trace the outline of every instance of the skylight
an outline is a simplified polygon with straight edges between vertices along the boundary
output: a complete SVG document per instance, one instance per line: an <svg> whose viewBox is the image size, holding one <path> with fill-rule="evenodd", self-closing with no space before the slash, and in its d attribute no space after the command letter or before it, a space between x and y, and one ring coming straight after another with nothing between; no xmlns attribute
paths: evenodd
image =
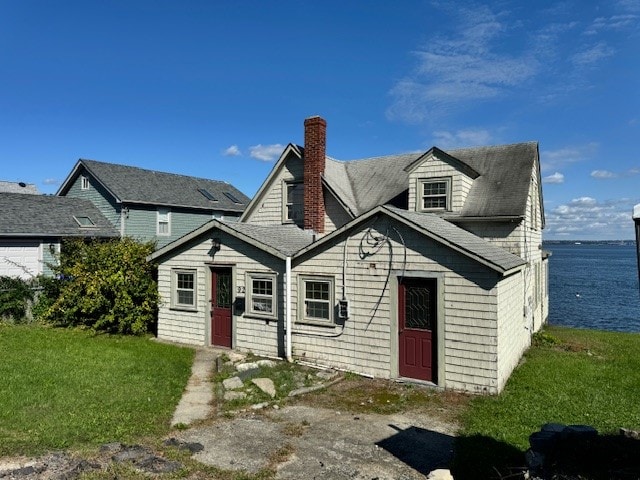
<svg viewBox="0 0 640 480"><path fill-rule="evenodd" d="M97 226L95 224L90 217L86 216L77 216L79 217L74 216L75 221L77 222L80 227L87 228L93 227Z"/></svg>
<svg viewBox="0 0 640 480"><path fill-rule="evenodd" d="M243 202L241 202L233 195L229 192L223 192L225 196L231 200L233 202L237 204L241 204Z"/></svg>
<svg viewBox="0 0 640 480"><path fill-rule="evenodd" d="M198 191L206 198L211 201L218 201L216 197L207 190L204 188L198 188Z"/></svg>

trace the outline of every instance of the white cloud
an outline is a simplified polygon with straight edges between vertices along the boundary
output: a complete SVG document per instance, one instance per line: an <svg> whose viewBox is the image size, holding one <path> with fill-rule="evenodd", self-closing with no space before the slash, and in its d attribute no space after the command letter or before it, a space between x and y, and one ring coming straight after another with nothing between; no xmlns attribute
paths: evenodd
<svg viewBox="0 0 640 480"><path fill-rule="evenodd" d="M474 9L460 8L454 12L458 17L458 30L450 37L434 37L421 49L414 53L418 62L413 73L397 82L390 92L393 101L387 112L388 118L415 123L424 120L430 115L446 111L463 102L486 99L498 96L510 87L519 85L536 74L537 62L527 55L508 55L495 49L508 28L488 7L479 7Z"/></svg>
<svg viewBox="0 0 640 480"><path fill-rule="evenodd" d="M605 179L616 178L618 175L612 172L605 170L595 170L591 172L590 176L597 179Z"/></svg>
<svg viewBox="0 0 640 480"><path fill-rule="evenodd" d="M492 136L488 130L482 129L463 129L454 132L444 131L436 131L433 133L435 146L436 145L441 148L460 148L470 146L483 145L490 144Z"/></svg>
<svg viewBox="0 0 640 480"><path fill-rule="evenodd" d="M560 184L564 183L565 178L563 174L559 172L556 172L543 178L543 183L548 184Z"/></svg>
<svg viewBox="0 0 640 480"><path fill-rule="evenodd" d="M583 145L571 146L565 147L555 150L541 152L541 168L543 171L556 170L560 167L569 164L586 160L594 156L598 149L598 144L594 142Z"/></svg>
<svg viewBox="0 0 640 480"><path fill-rule="evenodd" d="M615 50L607 45L605 42L601 42L574 54L571 58L571 62L578 67L591 67L593 66L603 59L614 55Z"/></svg>
<svg viewBox="0 0 640 480"><path fill-rule="evenodd" d="M48 179L44 179L42 183L45 185L60 185L61 183L61 181L57 179L53 178L46 178Z"/></svg>
<svg viewBox="0 0 640 480"><path fill-rule="evenodd" d="M278 158L284 149L284 145L278 144L266 145L258 144L249 148L251 157L263 161L272 161Z"/></svg>
<svg viewBox="0 0 640 480"><path fill-rule="evenodd" d="M236 145L230 145L223 153L224 156L240 156L241 152L238 146Z"/></svg>
<svg viewBox="0 0 640 480"><path fill-rule="evenodd" d="M586 196L573 199L569 202L550 209L546 209L546 223L545 238L571 237L573 239L628 239L633 238L633 223L631 216L633 205L640 202L640 200L625 198L601 202L592 197Z"/></svg>
<svg viewBox="0 0 640 480"><path fill-rule="evenodd" d="M608 17L599 17L594 20L584 33L587 35L595 35L606 30L621 30L629 27L633 27L638 21L639 16L632 14L624 14L622 15L615 15Z"/></svg>

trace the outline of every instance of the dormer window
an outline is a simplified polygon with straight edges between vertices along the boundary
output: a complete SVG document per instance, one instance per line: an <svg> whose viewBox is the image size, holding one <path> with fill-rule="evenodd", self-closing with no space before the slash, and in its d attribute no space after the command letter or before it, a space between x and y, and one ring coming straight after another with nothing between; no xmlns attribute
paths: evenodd
<svg viewBox="0 0 640 480"><path fill-rule="evenodd" d="M450 210L451 182L451 178L439 178L437 179L423 179L419 180L420 209L423 211L444 210Z"/></svg>

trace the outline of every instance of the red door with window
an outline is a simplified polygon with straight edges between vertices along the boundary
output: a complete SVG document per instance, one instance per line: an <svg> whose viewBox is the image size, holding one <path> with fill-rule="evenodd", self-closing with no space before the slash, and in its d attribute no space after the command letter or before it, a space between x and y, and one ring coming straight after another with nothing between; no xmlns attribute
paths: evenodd
<svg viewBox="0 0 640 480"><path fill-rule="evenodd" d="M437 284L436 279L411 278L403 278L399 283L399 310L398 314L399 342L399 376L437 383L436 331L437 320L436 289Z"/></svg>
<svg viewBox="0 0 640 480"><path fill-rule="evenodd" d="M232 295L231 268L212 268L211 271L211 302L212 306L211 311L211 338L213 346L218 346L232 348L232 318L231 309Z"/></svg>

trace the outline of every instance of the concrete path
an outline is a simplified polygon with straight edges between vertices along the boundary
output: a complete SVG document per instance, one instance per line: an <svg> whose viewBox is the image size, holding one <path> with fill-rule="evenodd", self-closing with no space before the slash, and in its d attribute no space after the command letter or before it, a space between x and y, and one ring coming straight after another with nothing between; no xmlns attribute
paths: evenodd
<svg viewBox="0 0 640 480"><path fill-rule="evenodd" d="M195 421L207 418L211 411L211 403L213 399L213 389L211 381L211 377L216 357L221 353L214 349L208 348L197 348L192 369L192 373L180 402L177 406L171 422L171 427L180 424L189 425Z"/></svg>

